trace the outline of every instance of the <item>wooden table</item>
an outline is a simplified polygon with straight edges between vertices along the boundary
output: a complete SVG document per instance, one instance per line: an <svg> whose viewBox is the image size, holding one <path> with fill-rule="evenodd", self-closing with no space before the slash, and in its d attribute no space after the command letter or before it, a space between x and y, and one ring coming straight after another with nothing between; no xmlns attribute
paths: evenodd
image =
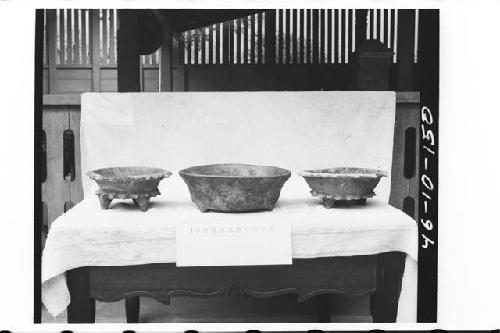
<svg viewBox="0 0 500 333"><path fill-rule="evenodd" d="M376 255L306 259L293 259L293 265L275 266L201 267L177 267L173 264L154 264L127 266L81 267L67 272L67 281L72 301L68 307L68 323L95 323L95 301L112 302L126 298L126 307L127 323L137 323L139 319L139 297L150 297L169 305L170 297L180 295L186 296L205 297L220 295L245 295L257 297L269 297L283 294L294 293L300 302L315 296L318 300L318 322L329 322L330 304L328 294L338 294L355 296L371 294L371 312L374 322L395 322L397 314L399 297L404 266L405 254L400 252L389 252Z"/></svg>

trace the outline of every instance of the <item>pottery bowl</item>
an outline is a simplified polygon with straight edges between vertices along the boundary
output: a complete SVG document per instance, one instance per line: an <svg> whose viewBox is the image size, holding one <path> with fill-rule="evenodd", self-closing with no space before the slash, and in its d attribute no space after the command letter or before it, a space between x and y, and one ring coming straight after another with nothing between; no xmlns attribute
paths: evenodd
<svg viewBox="0 0 500 333"><path fill-rule="evenodd" d="M263 210L272 210L279 197L281 188L291 175L291 171L276 167L240 164L217 164L213 165L195 166L180 171L179 173L189 188L192 200L203 213L209 210L224 212L245 212Z"/></svg>
<svg viewBox="0 0 500 333"><path fill-rule="evenodd" d="M323 198L324 204L329 205L325 200L338 201L361 200L361 202L375 195L374 190L381 178L387 176L387 172L382 170L361 168L345 167L311 170L303 170L300 174L306 181L311 189L312 195Z"/></svg>
<svg viewBox="0 0 500 333"><path fill-rule="evenodd" d="M89 171L86 175L98 183L98 189L96 192L100 200L102 209L107 209L111 201L116 198L123 199L133 199L139 206L143 210L147 210L149 203L149 198L159 195L158 185L161 180L170 176L171 172L163 169L147 167L112 167Z"/></svg>

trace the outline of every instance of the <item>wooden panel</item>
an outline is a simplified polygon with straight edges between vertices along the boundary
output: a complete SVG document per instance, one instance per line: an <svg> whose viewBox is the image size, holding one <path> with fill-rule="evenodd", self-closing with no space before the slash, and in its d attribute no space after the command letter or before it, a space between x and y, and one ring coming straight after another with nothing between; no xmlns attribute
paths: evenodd
<svg viewBox="0 0 500 333"><path fill-rule="evenodd" d="M322 258L305 260L294 260L294 265L276 266L210 267L177 267L173 264L153 264L123 267L90 267L89 271L90 291L90 297L105 301L115 301L127 296L135 295L152 297L168 304L171 296L178 295L204 296L245 294L260 297L265 297L290 293L297 293L300 302L316 295L319 291L324 292L358 295L375 292L376 283L376 256L353 256L345 257Z"/></svg>
<svg viewBox="0 0 500 333"><path fill-rule="evenodd" d="M47 203L47 220L49 225L60 215L64 212L64 203L70 199L70 190L69 183L63 179L63 131L69 128L69 113L67 107L52 107L44 109L43 115L43 129L46 133L47 151L47 179L42 185L42 200Z"/></svg>
<svg viewBox="0 0 500 333"><path fill-rule="evenodd" d="M413 197L415 204L418 204L418 150L419 143L417 134L416 150L417 154L415 161L415 175L410 179L404 178L405 159L405 132L407 128L414 127L419 134L419 103L400 102L396 104L396 113L394 137L393 156L391 179L391 191L389 201L391 205L399 209L403 209L403 201L408 196Z"/></svg>
<svg viewBox="0 0 500 333"><path fill-rule="evenodd" d="M73 131L74 136L75 154L75 178L70 184L70 201L76 204L82 200L83 200L82 175L81 164L80 139L80 120L81 110L79 106L68 107L69 113L69 129Z"/></svg>
<svg viewBox="0 0 500 333"><path fill-rule="evenodd" d="M157 68L143 68L143 91L148 92L158 92L159 90L159 73L158 75L159 69ZM175 77L175 73L178 71L174 71L174 75ZM175 86L174 84L174 88L175 90Z"/></svg>
<svg viewBox="0 0 500 333"><path fill-rule="evenodd" d="M92 77L91 69L89 68L80 68L76 69L72 68L58 68L57 73L57 79L60 80L86 80L90 81ZM63 88L65 87L60 87Z"/></svg>

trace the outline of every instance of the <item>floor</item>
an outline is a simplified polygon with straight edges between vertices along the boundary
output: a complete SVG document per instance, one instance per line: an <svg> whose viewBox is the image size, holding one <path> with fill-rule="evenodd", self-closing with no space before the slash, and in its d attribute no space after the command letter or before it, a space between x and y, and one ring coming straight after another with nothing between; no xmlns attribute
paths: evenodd
<svg viewBox="0 0 500 333"><path fill-rule="evenodd" d="M222 297L207 298L173 297L170 305L165 305L149 298L141 298L140 322L146 323L163 322L313 322L317 321L317 302L313 299L298 304L294 295L285 295L262 299L247 297ZM369 296L351 297L332 295L331 322L372 322L369 310ZM96 302L96 323L117 323L126 322L124 301L109 303ZM43 308L42 323L66 323L66 312L54 318Z"/></svg>

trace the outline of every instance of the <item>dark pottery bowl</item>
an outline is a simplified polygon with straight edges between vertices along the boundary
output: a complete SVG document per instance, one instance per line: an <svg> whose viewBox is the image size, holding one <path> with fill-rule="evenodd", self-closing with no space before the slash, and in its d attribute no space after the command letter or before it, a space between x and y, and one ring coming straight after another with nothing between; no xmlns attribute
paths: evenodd
<svg viewBox="0 0 500 333"><path fill-rule="evenodd" d="M312 195L322 198L325 208L331 208L338 204L346 203L365 204L367 199L375 195L374 190L381 178L387 176L387 172L382 170L361 168L345 167L311 170L303 170L300 174L306 181L311 189Z"/></svg>
<svg viewBox="0 0 500 333"><path fill-rule="evenodd" d="M195 166L180 171L179 173L189 188L192 200L203 213L209 210L224 212L244 212L264 210L272 210L279 197L281 188L291 175L291 171L280 168L271 166L263 166L240 164L217 164L213 165Z"/></svg>
<svg viewBox="0 0 500 333"><path fill-rule="evenodd" d="M149 199L160 194L158 187L159 183L162 179L170 176L171 172L163 169L147 167L112 167L89 171L86 175L97 182L99 188L96 192L99 198L102 209L107 209L113 199L131 199L139 206L142 211L146 211L149 206Z"/></svg>

